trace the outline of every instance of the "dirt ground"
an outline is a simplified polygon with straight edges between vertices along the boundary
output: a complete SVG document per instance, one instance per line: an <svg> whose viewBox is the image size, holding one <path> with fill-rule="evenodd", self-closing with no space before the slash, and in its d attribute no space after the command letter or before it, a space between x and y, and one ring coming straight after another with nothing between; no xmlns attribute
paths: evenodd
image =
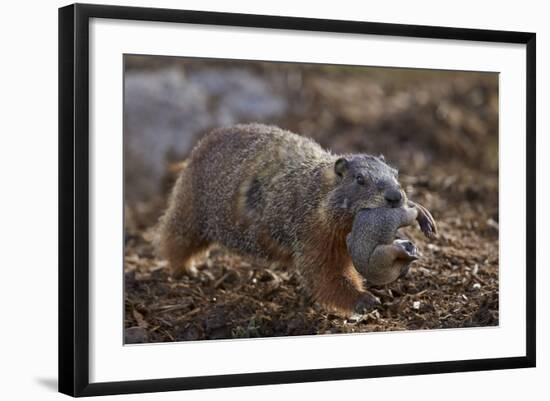
<svg viewBox="0 0 550 401"><path fill-rule="evenodd" d="M163 167L166 172L156 195L125 204L125 342L133 343L381 331L493 326L499 324L498 215L498 75L492 74L370 69L360 72L353 68L301 67L294 65L267 65L235 63L230 67L245 70L268 83L269 89L287 102L284 112L262 120L313 138L335 152L383 153L388 161L400 169L400 179L410 198L426 206L438 222L439 236L428 241L417 228L407 228L402 232L414 241L422 255L412 266L407 276L389 285L368 288L383 301L380 307L365 315L343 316L312 303L301 284L299 273L286 266L274 267L215 248L200 262L198 277L172 278L166 262L156 257L152 242L154 226L165 205L166 195L173 177L169 170L170 161L181 160L186 154L172 155ZM135 60L127 65L135 71L158 71L159 66ZM177 64L189 76L201 68L200 62ZM210 67L224 71L225 63L210 63Z"/></svg>

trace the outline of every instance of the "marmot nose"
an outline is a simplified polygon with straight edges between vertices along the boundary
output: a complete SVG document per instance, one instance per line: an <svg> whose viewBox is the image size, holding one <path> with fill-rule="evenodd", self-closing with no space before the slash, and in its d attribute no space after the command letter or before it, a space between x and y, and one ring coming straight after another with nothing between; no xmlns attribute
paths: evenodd
<svg viewBox="0 0 550 401"><path fill-rule="evenodd" d="M384 193L385 198L392 207L398 207L401 205L403 197L401 191L398 190L393 188L389 188L391 189L387 189Z"/></svg>

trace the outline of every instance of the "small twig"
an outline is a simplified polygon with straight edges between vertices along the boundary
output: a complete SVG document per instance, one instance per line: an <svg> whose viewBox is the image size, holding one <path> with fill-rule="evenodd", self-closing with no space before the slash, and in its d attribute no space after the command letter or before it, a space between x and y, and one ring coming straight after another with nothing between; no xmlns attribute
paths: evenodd
<svg viewBox="0 0 550 401"><path fill-rule="evenodd" d="M200 308L196 308L175 319L176 322L179 322L188 318L198 313L201 309Z"/></svg>
<svg viewBox="0 0 550 401"><path fill-rule="evenodd" d="M171 341L175 341L175 338L167 331L163 329L161 329L159 330L163 332L163 334L164 334L168 337L169 337Z"/></svg>
<svg viewBox="0 0 550 401"><path fill-rule="evenodd" d="M169 327L173 327L173 324L166 320L159 317L155 317L155 320Z"/></svg>
<svg viewBox="0 0 550 401"><path fill-rule="evenodd" d="M418 297L422 295L428 291L428 289L425 289L415 294L411 294L414 295L416 297Z"/></svg>
<svg viewBox="0 0 550 401"><path fill-rule="evenodd" d="M214 288L217 289L227 278L230 274L231 273L227 272L219 279L214 283Z"/></svg>
<svg viewBox="0 0 550 401"><path fill-rule="evenodd" d="M160 306L154 309L152 310L154 310L161 313L171 312L179 310L188 308L189 307L189 303L183 303L185 304L172 305L168 305Z"/></svg>
<svg viewBox="0 0 550 401"><path fill-rule="evenodd" d="M476 273L472 273L473 278L474 278L480 283L484 285L488 285L488 283L477 275Z"/></svg>

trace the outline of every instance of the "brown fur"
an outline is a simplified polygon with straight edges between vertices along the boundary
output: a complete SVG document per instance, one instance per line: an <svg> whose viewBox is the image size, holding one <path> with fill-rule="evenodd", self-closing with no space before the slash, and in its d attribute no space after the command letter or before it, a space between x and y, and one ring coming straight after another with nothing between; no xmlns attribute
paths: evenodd
<svg viewBox="0 0 550 401"><path fill-rule="evenodd" d="M161 255L167 258L175 272L193 272L193 259L212 244L219 244L240 254L264 258L271 261L287 263L290 267L300 271L314 299L325 305L347 312L357 310L358 305L372 304L373 298L364 288L362 277L353 267L346 246L346 236L351 230L354 215L363 208L372 208L388 205L383 195L386 188L392 188L402 192L396 179L396 171L387 165L381 158L365 155L338 156L324 150L314 141L275 127L256 124L250 124L215 130L202 139L192 152L174 186L167 209L159 224L157 245ZM363 183L358 183L358 174L363 176Z"/></svg>

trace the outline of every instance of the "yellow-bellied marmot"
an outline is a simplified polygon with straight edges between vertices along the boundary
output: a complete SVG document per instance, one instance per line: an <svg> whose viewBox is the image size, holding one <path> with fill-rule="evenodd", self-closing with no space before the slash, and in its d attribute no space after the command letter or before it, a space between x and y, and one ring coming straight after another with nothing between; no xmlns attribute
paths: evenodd
<svg viewBox="0 0 550 401"><path fill-rule="evenodd" d="M363 154L335 155L324 150L312 140L272 126L249 124L214 130L200 141L190 155L174 186L167 209L159 224L157 245L161 255L167 258L175 272L193 270L193 258L213 244L219 244L230 250L284 263L300 270L314 299L327 306L341 310L363 312L377 301L364 287L362 277L353 266L346 245L346 235L351 231L354 217L359 210L384 206L401 207L407 199L397 180L397 171L386 164L383 158ZM419 209L418 221L428 227L434 220Z"/></svg>

